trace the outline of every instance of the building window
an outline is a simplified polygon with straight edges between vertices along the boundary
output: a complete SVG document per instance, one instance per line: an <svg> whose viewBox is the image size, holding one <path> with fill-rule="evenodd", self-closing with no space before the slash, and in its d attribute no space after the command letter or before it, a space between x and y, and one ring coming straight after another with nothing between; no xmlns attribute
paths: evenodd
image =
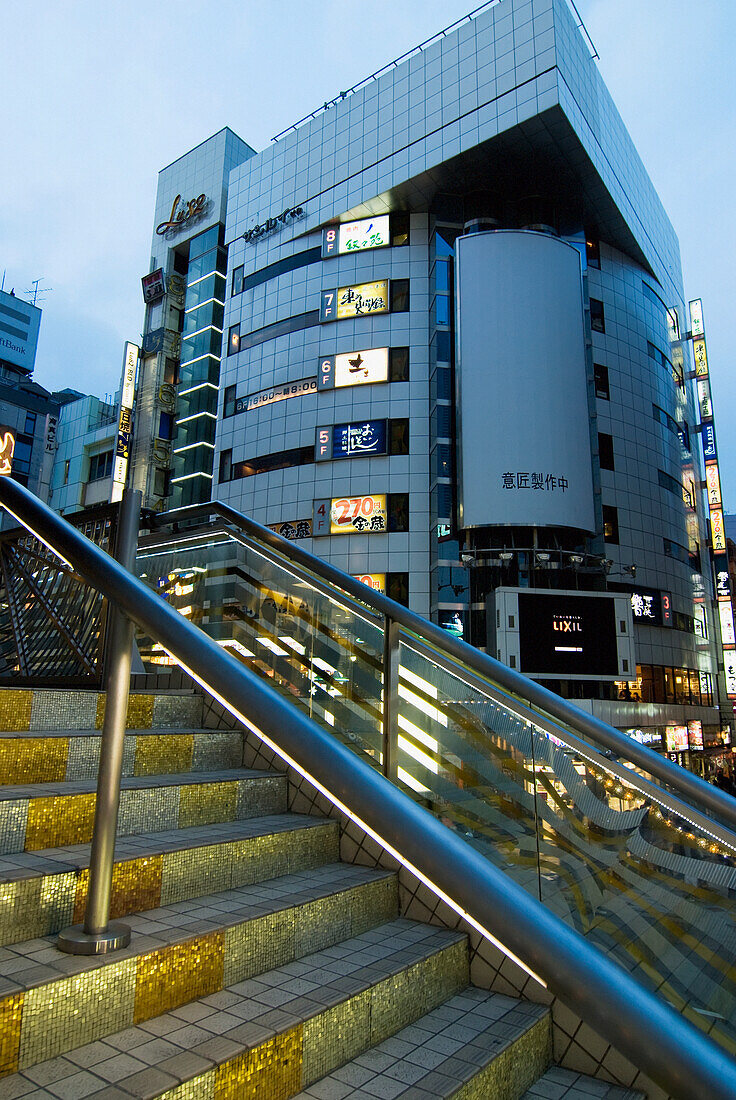
<svg viewBox="0 0 736 1100"><path fill-rule="evenodd" d="M388 509L388 532L404 532L409 530L409 494L401 493L393 493L389 494L387 503Z"/></svg>
<svg viewBox="0 0 736 1100"><path fill-rule="evenodd" d="M165 412L161 412L160 415L158 437L164 440L169 440L173 439L173 433L174 423L172 414Z"/></svg>
<svg viewBox="0 0 736 1100"><path fill-rule="evenodd" d="M36 413L30 412L26 412L25 424L24 429L24 434L30 435L34 435L36 426L37 418Z"/></svg>
<svg viewBox="0 0 736 1100"><path fill-rule="evenodd" d="M236 397L236 385L232 385L225 388L224 395L224 407L223 416L228 417L233 415L235 411Z"/></svg>
<svg viewBox="0 0 736 1100"><path fill-rule="evenodd" d="M603 301L591 297L590 302L591 326L593 331L605 333L605 322Z"/></svg>
<svg viewBox="0 0 736 1100"><path fill-rule="evenodd" d="M236 463L232 466L231 479L240 479L271 471L309 464L314 462L314 445L283 451Z"/></svg>
<svg viewBox="0 0 736 1100"><path fill-rule="evenodd" d="M603 505L602 512L603 512L604 538L605 541L613 544L619 544L619 535L617 509L612 506Z"/></svg>
<svg viewBox="0 0 736 1100"><path fill-rule="evenodd" d="M684 495L685 491L680 481L658 468L658 482L660 486L679 498L685 499Z"/></svg>
<svg viewBox="0 0 736 1100"><path fill-rule="evenodd" d="M70 460L65 460L63 470L63 483L64 485L68 484L70 468Z"/></svg>
<svg viewBox="0 0 736 1100"><path fill-rule="evenodd" d="M391 245L395 247L409 244L410 216L408 213L391 214L390 223L390 231Z"/></svg>
<svg viewBox="0 0 736 1100"><path fill-rule="evenodd" d="M167 384L176 385L179 381L179 364L177 360L170 357L166 357L165 361L163 381Z"/></svg>
<svg viewBox="0 0 736 1100"><path fill-rule="evenodd" d="M113 459L113 451L108 451L93 455L90 458L89 482L100 480L110 476L112 471ZM68 471L65 470L65 484Z"/></svg>
<svg viewBox="0 0 736 1100"><path fill-rule="evenodd" d="M601 469L614 470L615 468L614 462L613 439L612 435L605 433L598 433L599 460Z"/></svg>
<svg viewBox="0 0 736 1100"><path fill-rule="evenodd" d="M586 237L586 259L589 267L600 269L600 245L597 239Z"/></svg>
<svg viewBox="0 0 736 1100"><path fill-rule="evenodd" d="M389 382L409 381L409 347L398 347L389 349Z"/></svg>
<svg viewBox="0 0 736 1100"><path fill-rule="evenodd" d="M405 312L409 311L409 297L410 295L408 279L391 280L390 286L391 302L391 312Z"/></svg>
<svg viewBox="0 0 736 1100"><path fill-rule="evenodd" d="M389 421L389 454L394 455L405 455L409 454L409 418L397 418Z"/></svg>
<svg viewBox="0 0 736 1100"><path fill-rule="evenodd" d="M232 479L232 449L222 451L220 455L219 472L219 482L226 482Z"/></svg>
<svg viewBox="0 0 736 1100"><path fill-rule="evenodd" d="M234 269L232 275L231 296L235 296L243 292L244 286L244 265L240 265Z"/></svg>
<svg viewBox="0 0 736 1100"><path fill-rule="evenodd" d="M596 397L606 400L610 400L610 394L608 368L600 364L594 364L595 389Z"/></svg>
<svg viewBox="0 0 736 1100"><path fill-rule="evenodd" d="M227 354L228 356L239 352L240 348L240 324L230 326L228 336L228 347Z"/></svg>

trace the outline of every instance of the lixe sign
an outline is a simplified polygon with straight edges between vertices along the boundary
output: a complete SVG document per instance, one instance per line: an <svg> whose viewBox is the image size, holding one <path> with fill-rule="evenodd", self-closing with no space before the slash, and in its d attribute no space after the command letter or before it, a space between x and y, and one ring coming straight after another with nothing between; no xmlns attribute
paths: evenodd
<svg viewBox="0 0 736 1100"><path fill-rule="evenodd" d="M173 234L179 232L189 223L197 220L207 212L208 206L207 197L204 193L184 203L179 193L174 200L168 220L159 224L156 229L157 235Z"/></svg>

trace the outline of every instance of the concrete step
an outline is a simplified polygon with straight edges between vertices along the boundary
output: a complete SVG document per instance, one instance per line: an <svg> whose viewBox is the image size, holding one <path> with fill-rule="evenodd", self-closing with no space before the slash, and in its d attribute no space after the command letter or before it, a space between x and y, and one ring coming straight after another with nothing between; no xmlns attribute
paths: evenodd
<svg viewBox="0 0 736 1100"><path fill-rule="evenodd" d="M165 774L200 773L240 767L243 759L243 735L237 731L194 730L190 728L160 730L129 730L125 736L122 774L127 777ZM0 733L0 786L94 779L98 775L101 735L100 730L78 731L42 731L29 734Z"/></svg>
<svg viewBox="0 0 736 1100"><path fill-rule="evenodd" d="M127 919L133 933L130 946L109 956L88 957L65 955L56 948L50 936L0 948L0 1077L168 1012L190 1002L365 932L396 917L398 903L396 875L351 865L331 864L315 869L168 905ZM462 947L464 974L467 969L467 949L463 937L442 932L443 942ZM434 931L420 926L423 936ZM355 961L349 970L363 965Z"/></svg>
<svg viewBox="0 0 736 1100"><path fill-rule="evenodd" d="M25 1066L29 1046L21 1044L21 1070L3 1082L7 1096L59 1097L96 1097L100 1100L164 1097L168 1098L255 1097L271 1100L293 1096L396 1032L425 1016L466 986L468 965L465 939L458 934L404 920L394 920L295 961L261 973L260 977L233 982L220 992L201 996L180 1008L172 1007L153 1019L132 1024L62 1055ZM543 1018L537 1043L549 1056L549 1022Z"/></svg>
<svg viewBox="0 0 736 1100"><path fill-rule="evenodd" d="M114 919L224 889L240 886L339 861L339 835L337 822L292 814L277 815L120 838L116 844L110 917ZM89 844L0 856L0 945L42 937L83 920L88 886Z"/></svg>
<svg viewBox="0 0 736 1100"><path fill-rule="evenodd" d="M118 831L119 836L185 828L217 822L235 821L286 811L287 790L285 778L274 773L247 769L232 769L198 775L181 774L126 778L122 779ZM91 840L97 784L90 779L0 788L0 855L87 843Z"/></svg>
<svg viewBox="0 0 736 1100"><path fill-rule="evenodd" d="M11 732L102 729L107 693L95 691L52 689L28 689L0 688L0 730ZM130 695L125 727L132 729L202 727L202 697L191 692L157 692L156 694L134 693Z"/></svg>

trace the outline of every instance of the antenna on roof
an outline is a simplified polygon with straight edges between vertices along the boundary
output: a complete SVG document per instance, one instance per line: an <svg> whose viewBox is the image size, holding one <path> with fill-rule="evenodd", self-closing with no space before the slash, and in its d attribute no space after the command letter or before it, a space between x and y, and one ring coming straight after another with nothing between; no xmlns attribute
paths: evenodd
<svg viewBox="0 0 736 1100"><path fill-rule="evenodd" d="M50 287L41 287L40 283L44 281L44 277L32 281L31 285L33 289L29 288L23 293L32 296L32 303L35 307L39 301L44 301L47 293L54 289Z"/></svg>

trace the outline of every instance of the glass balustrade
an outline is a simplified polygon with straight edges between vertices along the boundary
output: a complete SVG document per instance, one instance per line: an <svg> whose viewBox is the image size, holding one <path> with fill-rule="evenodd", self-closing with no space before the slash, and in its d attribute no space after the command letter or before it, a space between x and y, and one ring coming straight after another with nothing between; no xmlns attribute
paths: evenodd
<svg viewBox="0 0 736 1100"><path fill-rule="evenodd" d="M395 750L399 785L548 908L610 954L647 987L653 989L732 1052L736 1052L736 906L736 839L624 761L610 755L417 635L401 627L399 638ZM384 620L375 610L251 537L235 534L224 525L213 532L147 537L137 559L140 576L183 614L376 768L383 767ZM151 639L139 639L143 660L160 667L171 660Z"/></svg>

